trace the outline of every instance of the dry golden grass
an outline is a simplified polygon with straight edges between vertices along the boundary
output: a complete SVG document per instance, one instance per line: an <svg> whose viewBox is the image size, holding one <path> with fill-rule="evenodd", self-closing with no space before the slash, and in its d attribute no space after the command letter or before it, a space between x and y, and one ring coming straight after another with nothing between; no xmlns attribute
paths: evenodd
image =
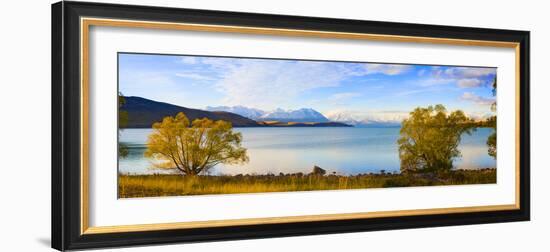
<svg viewBox="0 0 550 252"><path fill-rule="evenodd" d="M169 175L119 175L119 198L194 195L248 193L302 191L351 189L395 187L446 185L483 184L496 183L496 169L484 169L482 170L461 170L449 172L444 174L432 175L373 174L349 176L330 175L326 176L293 174L281 175L248 175L226 176L191 176Z"/></svg>

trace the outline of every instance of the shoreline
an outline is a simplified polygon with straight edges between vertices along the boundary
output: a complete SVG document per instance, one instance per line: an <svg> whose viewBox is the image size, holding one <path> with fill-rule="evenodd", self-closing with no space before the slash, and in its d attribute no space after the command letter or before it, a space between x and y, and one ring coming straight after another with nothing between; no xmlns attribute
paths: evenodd
<svg viewBox="0 0 550 252"><path fill-rule="evenodd" d="M484 168L475 170L453 170L449 172L437 174L431 173L402 174L398 173L377 173L350 175L349 176L332 174L328 175L293 173L295 174L235 175L222 175L218 176L210 175L186 176L171 174L134 175L118 174L118 198L127 198L196 195L227 194L250 193L285 192L328 190L361 189L376 188L404 187L450 185L485 184L491 184L496 183L496 168Z"/></svg>

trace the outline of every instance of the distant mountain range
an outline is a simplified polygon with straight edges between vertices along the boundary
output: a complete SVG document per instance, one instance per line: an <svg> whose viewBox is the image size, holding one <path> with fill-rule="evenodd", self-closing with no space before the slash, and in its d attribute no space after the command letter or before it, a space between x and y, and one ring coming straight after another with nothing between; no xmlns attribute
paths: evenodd
<svg viewBox="0 0 550 252"><path fill-rule="evenodd" d="M259 118L265 121L272 121L293 122L316 122L320 123L329 122L327 118L320 113L310 108L302 108L297 110L289 110L277 109L273 111L266 113Z"/></svg>
<svg viewBox="0 0 550 252"><path fill-rule="evenodd" d="M217 107L206 107L206 110L211 111L221 111L234 113L258 121L268 121L291 122L315 122L319 123L330 122L327 118L317 111L313 109L309 108L303 108L296 110L284 110L279 108L275 110L271 111L265 111L253 108L250 108L242 106L221 106Z"/></svg>
<svg viewBox="0 0 550 252"><path fill-rule="evenodd" d="M257 121L232 113L226 112L213 112L189 108L179 106L167 103L155 101L139 97L129 96L131 97L125 97L125 103L120 109L128 112L128 121L127 128L150 128L153 123L161 121L165 116L175 116L177 113L182 112L191 120L199 118L208 118L212 120L223 120L231 122L234 127L248 127L261 126Z"/></svg>
<svg viewBox="0 0 550 252"><path fill-rule="evenodd" d="M150 128L153 123L160 121L167 116L173 116L182 111L191 120L199 118L207 118L213 120L222 120L231 122L234 127L347 127L351 126L340 122L331 122L320 113L312 109L286 110L278 109L274 111L266 112L256 109L252 109L240 106L236 107L207 107L207 110L194 109L151 100L140 97L129 96L125 97L125 103L120 109L128 112L128 122L125 128Z"/></svg>
<svg viewBox="0 0 550 252"><path fill-rule="evenodd" d="M245 107L243 106L219 106L215 107L207 106L205 110L210 111L223 111L233 113L255 120L259 118L266 113L265 112L265 111L257 109Z"/></svg>
<svg viewBox="0 0 550 252"><path fill-rule="evenodd" d="M385 115L384 117L364 116L360 116L353 113L345 112L339 112L337 113L332 113L326 116L330 121L339 122L351 125L358 127L391 127L400 126L402 121L405 117L399 114L395 115Z"/></svg>

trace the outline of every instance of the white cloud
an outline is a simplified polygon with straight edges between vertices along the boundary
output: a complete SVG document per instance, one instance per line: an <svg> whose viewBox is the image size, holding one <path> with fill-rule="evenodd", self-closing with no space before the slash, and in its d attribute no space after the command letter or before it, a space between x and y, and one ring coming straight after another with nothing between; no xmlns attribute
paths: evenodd
<svg viewBox="0 0 550 252"><path fill-rule="evenodd" d="M205 67L209 73L216 72L218 81L216 83L217 90L225 94L224 103L228 105L242 105L262 108L267 110L282 106L291 101L296 97L306 91L318 88L340 86L343 80L353 76L364 76L377 73L388 75L396 75L408 71L413 66L386 64L365 64L361 63L351 64L345 64L330 62L302 61L278 61L258 59L249 59L245 60L233 58L211 57L200 58L200 64ZM192 73L180 73L176 76L198 80L212 80L213 77L194 72ZM357 94L345 93L333 95L330 99L334 102L339 102L357 96ZM197 63L198 59L183 56L182 61L189 63Z"/></svg>
<svg viewBox="0 0 550 252"><path fill-rule="evenodd" d="M166 74L162 72L148 72L144 71L140 72L131 72L125 71L120 74L121 78L120 77L121 84L124 84L124 87L130 89L135 89L137 90L142 89L146 90L151 88L149 87L153 85L156 86L165 86L162 88L172 87L177 84Z"/></svg>
<svg viewBox="0 0 550 252"><path fill-rule="evenodd" d="M154 100L177 104L181 100L185 100L188 94L181 90L181 86L173 80L173 75L162 72L132 71L123 71L120 75L119 91L128 96L138 96Z"/></svg>
<svg viewBox="0 0 550 252"><path fill-rule="evenodd" d="M419 79L421 80L416 81L416 83L418 86L425 87L437 86L442 85L446 85L454 82L456 81L452 79L442 78L434 77L436 78Z"/></svg>
<svg viewBox="0 0 550 252"><path fill-rule="evenodd" d="M392 96L399 97L408 96L416 94L423 93L431 91L431 89L423 88L425 89L412 89L398 92L394 93L394 95Z"/></svg>
<svg viewBox="0 0 550 252"><path fill-rule="evenodd" d="M336 93L330 96L329 99L330 100L334 102L340 102L353 98L361 96L361 93L353 92L345 92L343 93Z"/></svg>
<svg viewBox="0 0 550 252"><path fill-rule="evenodd" d="M408 65L386 64L373 64L369 63L364 65L364 66L366 70L367 74L374 74L379 73L387 75L396 75L404 73L412 69L412 65Z"/></svg>
<svg viewBox="0 0 550 252"><path fill-rule="evenodd" d="M206 57L201 59L201 63L209 66L214 70L216 70L222 72L232 71L235 70L247 62L254 61L254 60L240 60L235 58L215 57Z"/></svg>
<svg viewBox="0 0 550 252"><path fill-rule="evenodd" d="M461 79L457 81L457 85L462 88L477 87L481 86L483 83L481 80L473 78L467 78L465 79Z"/></svg>
<svg viewBox="0 0 550 252"><path fill-rule="evenodd" d="M182 56L181 59L181 63L188 64L194 64L199 63L198 59L196 57L192 56Z"/></svg>
<svg viewBox="0 0 550 252"><path fill-rule="evenodd" d="M225 94L225 102L229 105L240 105L249 106L266 109L271 109L283 105L304 91L324 87L334 87L339 86L341 81L346 78L351 70L343 68L341 64L336 64L328 62L288 61L249 60L237 62L231 59L216 58L212 58L202 62L209 64L211 67L223 69L224 74L219 82L216 84L218 89Z"/></svg>
<svg viewBox="0 0 550 252"><path fill-rule="evenodd" d="M496 69L494 68L490 68L470 67L452 67L454 68L449 68L445 70L445 74L452 76L456 78L477 78L487 76L492 74L496 74Z"/></svg>
<svg viewBox="0 0 550 252"><path fill-rule="evenodd" d="M479 105L490 105L494 103L495 101L495 99L491 98L487 98L476 95L470 92L465 92L460 98L463 100L473 102Z"/></svg>
<svg viewBox="0 0 550 252"><path fill-rule="evenodd" d="M422 76L426 73L426 69L422 69L420 70L419 70L417 74L418 76Z"/></svg>
<svg viewBox="0 0 550 252"><path fill-rule="evenodd" d="M456 82L457 86L461 88L465 88L480 87L486 85L490 85L487 80L487 77L491 75L496 75L496 68L467 67L451 67L446 69L439 67L432 67L432 78L434 84L445 84L451 82Z"/></svg>
<svg viewBox="0 0 550 252"><path fill-rule="evenodd" d="M203 75L195 73L176 73L175 75L178 77L190 79L202 81L211 81L216 79L214 78Z"/></svg>

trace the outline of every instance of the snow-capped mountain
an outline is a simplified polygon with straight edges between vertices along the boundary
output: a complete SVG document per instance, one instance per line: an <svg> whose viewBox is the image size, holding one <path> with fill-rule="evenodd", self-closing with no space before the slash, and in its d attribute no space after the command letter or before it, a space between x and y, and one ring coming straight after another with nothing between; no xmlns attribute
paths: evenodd
<svg viewBox="0 0 550 252"><path fill-rule="evenodd" d="M356 126L399 126L403 119L407 118L407 113L399 112L383 112L361 113L350 111L342 111L336 112L327 113L326 117L331 121L344 123Z"/></svg>
<svg viewBox="0 0 550 252"><path fill-rule="evenodd" d="M259 118L265 121L300 122L328 122L329 120L324 116L320 113L313 109L309 108L303 108L296 110L284 110L279 108L273 111L266 113Z"/></svg>
<svg viewBox="0 0 550 252"><path fill-rule="evenodd" d="M309 108L303 108L296 110L284 110L279 108L272 111L265 111L258 109L241 106L219 106L217 107L206 107L206 110L211 111L222 111L234 113L254 120L261 121L269 121L292 122L330 122L327 118L317 111L313 109Z"/></svg>
<svg viewBox="0 0 550 252"><path fill-rule="evenodd" d="M357 118L359 117L353 115L349 113L336 113L332 114L329 114L326 116L329 120L337 122L341 122L352 125L360 125L361 123L361 119Z"/></svg>
<svg viewBox="0 0 550 252"><path fill-rule="evenodd" d="M248 118L251 119L255 120L259 118L266 113L265 111L253 108L250 108L242 106L234 106L230 107L228 106L224 106L212 107L208 106L205 110L212 111L221 111L234 113Z"/></svg>

